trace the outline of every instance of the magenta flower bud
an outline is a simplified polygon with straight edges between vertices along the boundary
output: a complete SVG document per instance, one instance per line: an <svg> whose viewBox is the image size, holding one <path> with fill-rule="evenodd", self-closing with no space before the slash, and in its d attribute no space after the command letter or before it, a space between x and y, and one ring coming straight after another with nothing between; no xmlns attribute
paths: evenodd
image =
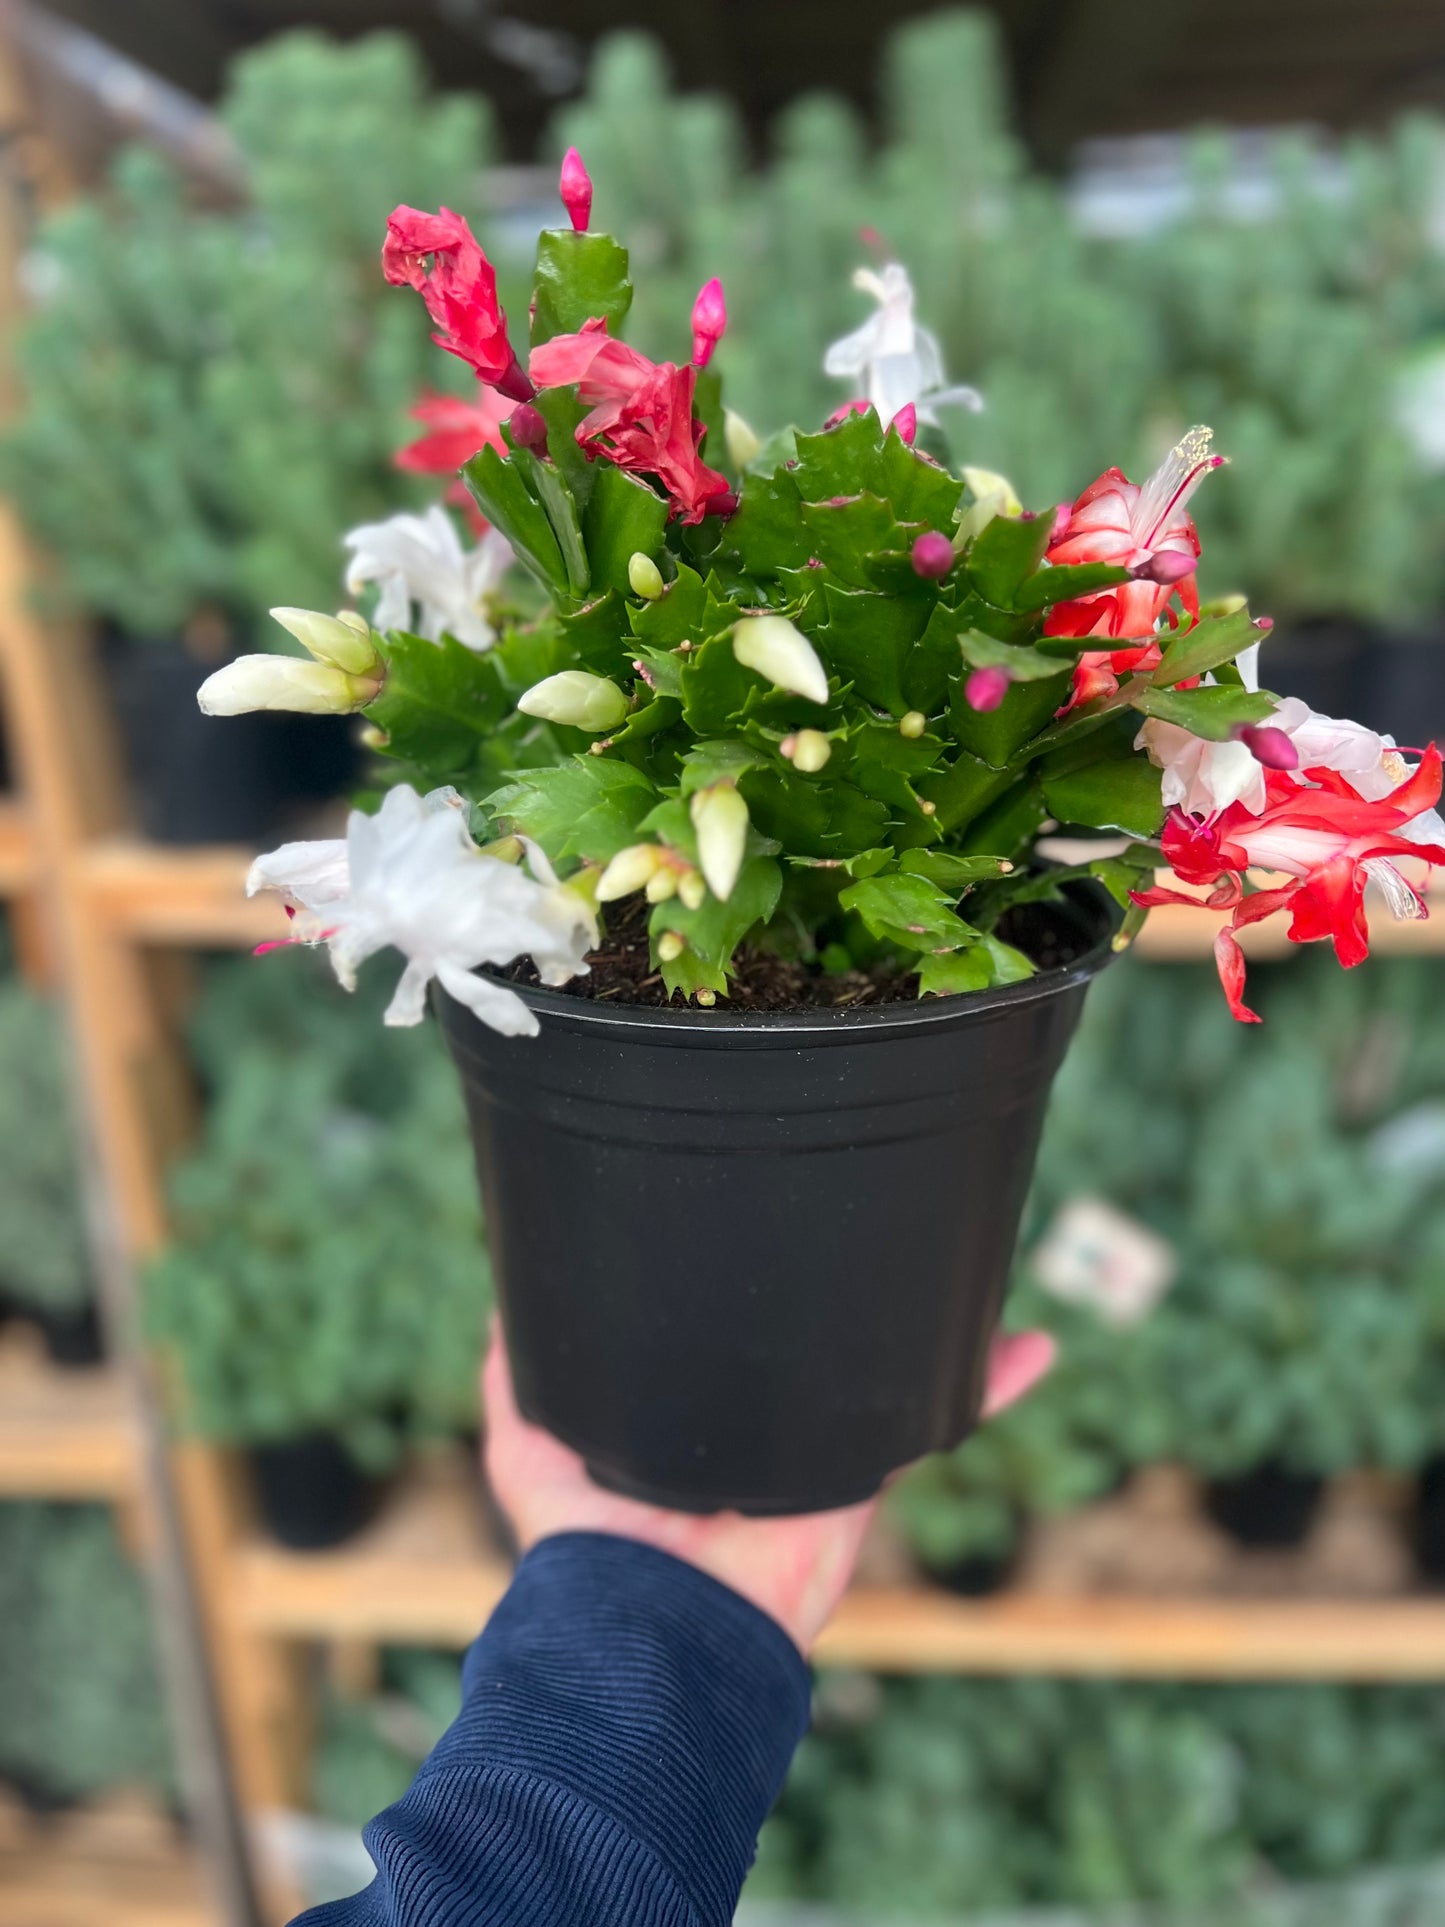
<svg viewBox="0 0 1445 1927"><path fill-rule="evenodd" d="M546 451L548 436L547 424L540 411L528 402L522 402L514 409L508 419L507 425L514 446L542 453Z"/></svg>
<svg viewBox="0 0 1445 1927"><path fill-rule="evenodd" d="M727 326L727 314L723 288L719 278L713 277L700 289L693 306L691 320L693 335L692 365L700 370L706 367Z"/></svg>
<svg viewBox="0 0 1445 1927"><path fill-rule="evenodd" d="M1130 571L1135 579L1151 581L1162 586L1173 586L1195 572L1198 565L1197 558L1183 551L1168 549L1162 549L1155 552L1143 563Z"/></svg>
<svg viewBox="0 0 1445 1927"><path fill-rule="evenodd" d="M938 580L949 574L955 562L955 553L949 538L937 532L928 531L917 537L912 546L911 561L914 572L922 578Z"/></svg>
<svg viewBox="0 0 1445 1927"><path fill-rule="evenodd" d="M1009 689L1010 681L1007 671L1002 666L990 666L972 670L965 683L965 698L970 707L981 712L992 711L1001 705Z"/></svg>
<svg viewBox="0 0 1445 1927"><path fill-rule="evenodd" d="M590 219L593 194L592 181L575 147L569 147L562 163L559 186L560 197L566 209L574 231L581 232L587 229Z"/></svg>
<svg viewBox="0 0 1445 1927"><path fill-rule="evenodd" d="M1287 771L1298 769L1300 760L1298 750L1289 735L1282 729L1275 726L1242 726L1236 733L1237 740L1241 741L1260 764L1269 769Z"/></svg>
<svg viewBox="0 0 1445 1927"><path fill-rule="evenodd" d="M710 516L730 517L737 512L740 499L737 493L731 490L723 490L707 498L703 506L703 515Z"/></svg>
<svg viewBox="0 0 1445 1927"><path fill-rule="evenodd" d="M903 441L911 445L915 441L917 429L917 410L915 404L909 403L897 411L892 420L891 426L899 435Z"/></svg>

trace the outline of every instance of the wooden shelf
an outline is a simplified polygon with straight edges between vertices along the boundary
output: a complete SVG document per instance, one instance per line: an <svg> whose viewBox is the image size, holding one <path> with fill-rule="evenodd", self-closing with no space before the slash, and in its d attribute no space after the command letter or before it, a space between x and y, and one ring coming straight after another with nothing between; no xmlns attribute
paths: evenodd
<svg viewBox="0 0 1445 1927"><path fill-rule="evenodd" d="M1008 1594L980 1602L925 1591L859 1590L847 1598L816 1649L819 1663L852 1665L884 1672L948 1672L1232 1680L1424 1681L1445 1678L1445 1601L1415 1597L1369 1601L1139 1598Z"/></svg>
<svg viewBox="0 0 1445 1927"><path fill-rule="evenodd" d="M439 1452L398 1485L378 1519L360 1535L333 1551L294 1553L257 1533L236 1549L231 1578L233 1610L251 1631L280 1636L468 1646L505 1590L510 1576L509 1563L490 1541L479 1477L457 1454Z"/></svg>
<svg viewBox="0 0 1445 1927"><path fill-rule="evenodd" d="M21 806L11 801L0 801L0 897L15 896L30 887L35 877L35 853L29 822Z"/></svg>
<svg viewBox="0 0 1445 1927"><path fill-rule="evenodd" d="M245 895L245 880L253 852L231 846L165 847L130 838L106 838L89 845L79 857L80 883L93 914L114 934L137 942L210 947L247 947L287 935L287 919L278 899L271 895L249 900Z"/></svg>
<svg viewBox="0 0 1445 1927"><path fill-rule="evenodd" d="M121 1795L96 1808L76 1810L48 1821L32 1819L8 1801L0 1805L0 1921L15 1927L219 1927L215 1915L207 1903L193 1852L178 1839L175 1828L145 1795Z"/></svg>
<svg viewBox="0 0 1445 1927"><path fill-rule="evenodd" d="M1418 1596L1365 1600L1139 1597L1013 1593L975 1602L925 1588L865 1586L848 1595L817 1648L818 1662L895 1673L1023 1673L1207 1679L1437 1680L1445 1677L1445 1598ZM476 1482L461 1466L439 1464L397 1488L384 1514L362 1535L336 1551L296 1554L256 1536L241 1549L233 1570L234 1608L250 1630L272 1636L464 1647L470 1643L507 1586L508 1563L488 1541Z"/></svg>
<svg viewBox="0 0 1445 1927"><path fill-rule="evenodd" d="M138 1445L120 1378L109 1369L62 1370L49 1365L34 1334L7 1334L0 1346L0 1496L124 1501L134 1495L138 1482Z"/></svg>

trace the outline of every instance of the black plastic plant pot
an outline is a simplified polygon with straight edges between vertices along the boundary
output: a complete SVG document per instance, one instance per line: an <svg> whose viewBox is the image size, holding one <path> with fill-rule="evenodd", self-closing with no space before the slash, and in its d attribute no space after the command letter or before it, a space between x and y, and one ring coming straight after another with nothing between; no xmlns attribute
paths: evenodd
<svg viewBox="0 0 1445 1927"><path fill-rule="evenodd" d="M1445 1455L1439 1455L1426 1462L1419 1474L1412 1527L1412 1537L1416 1563L1421 1576L1434 1585L1445 1585Z"/></svg>
<svg viewBox="0 0 1445 1927"><path fill-rule="evenodd" d="M1051 1083L1077 1024L1089 982L1109 960L1118 912L1103 892L1074 886L1059 914L1075 961L1022 983L969 995L858 1009L775 1014L618 1006L536 989L520 992L542 1019L536 1038L499 1037L443 992L438 1007L465 1089L520 1409L582 1454L598 1483L670 1507L783 1515L841 1506L873 1495L890 1472L931 1451L956 1446L974 1427Z"/></svg>
<svg viewBox="0 0 1445 1927"><path fill-rule="evenodd" d="M924 1573L934 1585L962 1597L986 1597L1002 1591L1009 1585L1018 1566L1019 1549L1016 1544L1003 1553L967 1555L945 1563L926 1560L921 1562Z"/></svg>
<svg viewBox="0 0 1445 1927"><path fill-rule="evenodd" d="M280 832L300 806L343 793L356 773L356 750L348 718L258 714L220 719L203 716L196 703L197 690L217 663L200 661L177 639L138 640L112 631L103 638L101 655L140 827L152 840L173 845L227 842L255 844Z"/></svg>
<svg viewBox="0 0 1445 1927"><path fill-rule="evenodd" d="M1205 1488L1205 1505L1210 1519L1240 1545L1250 1549L1291 1549L1300 1546L1308 1536L1320 1506L1325 1482L1320 1475L1295 1472L1286 1467L1267 1462L1240 1476L1210 1481Z"/></svg>
<svg viewBox="0 0 1445 1927"><path fill-rule="evenodd" d="M96 1304L88 1304L62 1309L35 1309L29 1314L41 1330L49 1359L53 1364L68 1369L83 1369L99 1364L104 1355L103 1335Z"/></svg>
<svg viewBox="0 0 1445 1927"><path fill-rule="evenodd" d="M368 1524L377 1511L385 1483L362 1470L335 1436L315 1432L289 1440L252 1445L249 1453L261 1515L272 1536L285 1546L299 1550L320 1550L343 1542Z"/></svg>

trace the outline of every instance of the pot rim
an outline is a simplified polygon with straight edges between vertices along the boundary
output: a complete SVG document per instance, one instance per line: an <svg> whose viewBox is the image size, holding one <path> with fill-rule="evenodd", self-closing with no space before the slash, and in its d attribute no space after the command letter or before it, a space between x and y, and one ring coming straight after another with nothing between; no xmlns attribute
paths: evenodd
<svg viewBox="0 0 1445 1927"><path fill-rule="evenodd" d="M1062 887L1102 914L1100 934L1085 952L1064 968L1040 972L1022 982L902 1003L834 1009L769 1012L613 1003L572 996L564 990L522 985L497 977L540 1016L611 1030L666 1032L781 1033L793 1034L917 1030L955 1021L962 1017L1025 1005L1087 983L1118 956L1112 943L1124 913L1103 886L1091 880L1072 880Z"/></svg>

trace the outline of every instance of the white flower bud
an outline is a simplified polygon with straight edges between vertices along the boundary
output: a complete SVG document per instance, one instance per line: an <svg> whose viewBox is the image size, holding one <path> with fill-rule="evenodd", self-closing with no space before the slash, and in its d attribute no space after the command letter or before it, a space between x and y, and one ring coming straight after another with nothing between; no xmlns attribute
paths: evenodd
<svg viewBox="0 0 1445 1927"><path fill-rule="evenodd" d="M664 864L656 870L645 886L645 894L647 902L655 904L668 900L678 892L680 879L676 871L669 865Z"/></svg>
<svg viewBox="0 0 1445 1927"><path fill-rule="evenodd" d="M567 670L547 678L535 685L522 696L517 706L522 713L553 722L600 733L619 725L627 714L628 704L624 693L610 680L582 670Z"/></svg>
<svg viewBox="0 0 1445 1927"><path fill-rule="evenodd" d="M660 962L669 963L680 957L686 948L685 940L678 931L666 930L657 939L657 955Z"/></svg>
<svg viewBox="0 0 1445 1927"><path fill-rule="evenodd" d="M198 691L197 702L203 713L214 716L231 716L261 710L277 710L319 714L345 714L362 708L376 696L382 684L381 675L353 675L326 663L271 655L252 655L239 657L207 678Z"/></svg>
<svg viewBox="0 0 1445 1927"><path fill-rule="evenodd" d="M706 885L702 874L697 870L690 868L683 873L678 883L678 897L687 909L694 911L700 909L706 897Z"/></svg>
<svg viewBox="0 0 1445 1927"><path fill-rule="evenodd" d="M1022 503L1012 483L1000 473L979 467L965 466L962 470L962 478L977 500L994 495L1001 498L996 512L1008 516L1016 516L1022 513Z"/></svg>
<svg viewBox="0 0 1445 1927"><path fill-rule="evenodd" d="M371 640L370 625L354 611L332 617L314 611L282 606L270 610L271 617L297 639L314 659L357 676L374 672L382 659Z"/></svg>
<svg viewBox="0 0 1445 1927"><path fill-rule="evenodd" d="M716 993L708 987L698 989L695 993L695 1003L705 1008L712 1008L716 1003Z"/></svg>
<svg viewBox="0 0 1445 1927"><path fill-rule="evenodd" d="M743 862L749 826L748 806L732 783L720 783L696 792L690 800L690 812L697 837L700 867L713 896L725 901L730 897Z"/></svg>
<svg viewBox="0 0 1445 1927"><path fill-rule="evenodd" d="M655 562L642 551L632 553L628 565L628 581L634 593L645 600L656 600L663 594L664 586L663 577Z"/></svg>
<svg viewBox="0 0 1445 1927"><path fill-rule="evenodd" d="M831 744L827 736L818 730L804 729L796 732L789 740L793 747L789 752L795 768L804 773L815 773L823 769L830 759L832 752Z"/></svg>
<svg viewBox="0 0 1445 1927"><path fill-rule="evenodd" d="M748 422L733 410L724 407L724 443L728 461L735 470L742 471L757 456L763 445L762 440Z"/></svg>
<svg viewBox="0 0 1445 1927"><path fill-rule="evenodd" d="M898 725L899 733L907 739L918 739L925 733L927 726L927 718L921 711L909 710L900 719Z"/></svg>
<svg viewBox="0 0 1445 1927"><path fill-rule="evenodd" d="M663 860L661 850L655 845L643 843L627 847L614 856L603 871L597 885L598 902L614 901L645 887L657 871Z"/></svg>
<svg viewBox="0 0 1445 1927"><path fill-rule="evenodd" d="M828 701L827 674L810 641L786 618L774 615L744 617L733 628L733 651L737 660L785 690L822 705Z"/></svg>

